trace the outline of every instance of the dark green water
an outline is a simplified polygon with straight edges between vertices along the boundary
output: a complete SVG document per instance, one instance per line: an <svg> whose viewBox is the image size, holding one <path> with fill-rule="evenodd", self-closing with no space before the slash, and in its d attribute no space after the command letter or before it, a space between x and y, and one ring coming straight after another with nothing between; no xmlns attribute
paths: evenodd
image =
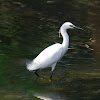
<svg viewBox="0 0 100 100"><path fill-rule="evenodd" d="M100 30L99 26L100 18L100 4L99 0L54 0L15 0L0 0L0 96L1 100L100 100L100 67L99 69L100 62L100 49L99 45L100 43L99 36ZM54 71L53 80L51 83L49 79L51 69L46 69L39 71L40 78L37 78L34 73L27 71L25 61L34 59L43 49L52 44L58 42L62 43L62 38L58 38L58 32L60 27L65 21L69 21L76 25L82 27L87 31L73 30L68 30L70 38L70 44L68 52L65 55L58 63Z"/></svg>

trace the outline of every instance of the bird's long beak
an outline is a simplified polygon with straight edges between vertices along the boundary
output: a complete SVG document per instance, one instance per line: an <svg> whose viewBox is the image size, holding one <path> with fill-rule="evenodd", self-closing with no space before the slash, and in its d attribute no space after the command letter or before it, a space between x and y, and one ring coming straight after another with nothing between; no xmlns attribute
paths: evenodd
<svg viewBox="0 0 100 100"><path fill-rule="evenodd" d="M85 30L79 27L75 26L75 28L82 30Z"/></svg>

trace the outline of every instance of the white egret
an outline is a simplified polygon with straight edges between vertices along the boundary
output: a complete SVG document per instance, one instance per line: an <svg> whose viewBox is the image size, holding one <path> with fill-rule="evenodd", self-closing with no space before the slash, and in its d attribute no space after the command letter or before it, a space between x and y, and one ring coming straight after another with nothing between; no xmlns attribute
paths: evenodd
<svg viewBox="0 0 100 100"><path fill-rule="evenodd" d="M58 43L52 45L43 50L38 56L34 59L33 60L31 63L27 64L27 69L30 71L35 71L35 73L38 77L39 75L37 74L37 70L39 69L48 68L46 67L51 67L51 74L50 79L52 79L53 72L57 63L64 55L68 49L69 43L69 37L67 33L67 29L72 29L76 28L84 30L81 28L77 27L71 23L69 22L65 22L60 28L59 35L61 34L63 38L63 40L62 44Z"/></svg>

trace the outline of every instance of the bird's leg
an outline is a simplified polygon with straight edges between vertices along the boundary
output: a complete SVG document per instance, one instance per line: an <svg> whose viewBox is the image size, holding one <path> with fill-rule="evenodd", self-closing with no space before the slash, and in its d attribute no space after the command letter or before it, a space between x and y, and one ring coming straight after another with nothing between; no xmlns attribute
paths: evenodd
<svg viewBox="0 0 100 100"><path fill-rule="evenodd" d="M36 72L39 70L35 70L35 74L39 77L38 73Z"/></svg>
<svg viewBox="0 0 100 100"><path fill-rule="evenodd" d="M55 62L52 66L51 77L50 75L50 80L52 80L53 71L55 68L56 64Z"/></svg>
<svg viewBox="0 0 100 100"><path fill-rule="evenodd" d="M53 71L51 71L50 81L51 80L52 80Z"/></svg>

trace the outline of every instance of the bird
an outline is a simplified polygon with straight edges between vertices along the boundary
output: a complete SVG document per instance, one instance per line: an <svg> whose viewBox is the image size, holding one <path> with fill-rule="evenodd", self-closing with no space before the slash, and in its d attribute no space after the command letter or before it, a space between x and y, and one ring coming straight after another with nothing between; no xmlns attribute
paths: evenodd
<svg viewBox="0 0 100 100"><path fill-rule="evenodd" d="M68 50L69 42L69 36L67 32L68 29L75 29L75 28L83 30L82 28L76 26L70 22L66 22L60 27L59 34L59 38L61 33L61 36L62 34L63 40L61 44L59 43L54 44L46 48L34 59L29 63L27 65L27 70L32 71L34 71L37 76L39 77L39 74L36 72L40 69L42 69L46 68L51 67L51 72L50 79L52 79L53 73L54 70L57 63L64 55L67 51Z"/></svg>

